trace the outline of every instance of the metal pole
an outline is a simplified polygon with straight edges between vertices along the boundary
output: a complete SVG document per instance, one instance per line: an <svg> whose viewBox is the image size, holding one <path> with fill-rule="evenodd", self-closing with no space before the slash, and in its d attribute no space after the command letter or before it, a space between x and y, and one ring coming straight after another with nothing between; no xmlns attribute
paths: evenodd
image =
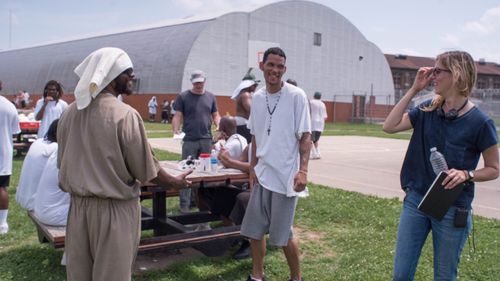
<svg viewBox="0 0 500 281"><path fill-rule="evenodd" d="M12 11L13 10L9 9L9 44L8 48L11 49L12 35Z"/></svg>

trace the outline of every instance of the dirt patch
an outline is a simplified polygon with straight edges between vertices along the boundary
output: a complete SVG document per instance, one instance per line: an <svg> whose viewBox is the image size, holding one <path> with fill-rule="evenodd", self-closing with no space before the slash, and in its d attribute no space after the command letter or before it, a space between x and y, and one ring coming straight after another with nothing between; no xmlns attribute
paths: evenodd
<svg viewBox="0 0 500 281"><path fill-rule="evenodd" d="M138 255L135 261L133 270L133 274L136 275L150 271L162 270L167 268L175 263L192 260L205 256L202 253L192 248L186 248L179 250L172 250L153 253L147 254L142 254Z"/></svg>

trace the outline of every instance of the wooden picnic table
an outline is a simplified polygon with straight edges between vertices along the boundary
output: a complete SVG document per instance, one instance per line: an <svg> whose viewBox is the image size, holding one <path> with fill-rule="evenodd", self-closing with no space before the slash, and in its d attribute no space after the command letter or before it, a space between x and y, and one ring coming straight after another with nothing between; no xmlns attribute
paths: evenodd
<svg viewBox="0 0 500 281"><path fill-rule="evenodd" d="M140 250L144 252L148 250L193 247L201 251L208 256L213 256L222 254L235 239L239 238L239 232L240 226L219 227L214 229L198 231L194 231L185 225L191 225L221 220L219 216L214 215L207 211L201 211L187 214L167 215L167 197L178 195L178 190L150 184L146 184L142 188L143 193L151 192L152 204L152 209L142 207L142 230L152 229L154 236L150 238L145 238L141 239L141 243ZM248 174L235 169L227 169L223 168L215 172L207 172L194 170L187 178L192 181L191 187L204 188L222 186L233 186L237 188L248 181ZM177 175L185 171L180 166L178 162L172 161L162 161L161 166L169 173L173 175Z"/></svg>
<svg viewBox="0 0 500 281"><path fill-rule="evenodd" d="M240 237L240 226L223 226L208 230L195 231L187 225L217 221L221 218L206 211L202 211L185 214L167 215L167 197L178 196L178 190L152 184L144 184L141 188L141 200L152 199L152 209L142 206L142 215L141 222L142 230L153 230L153 237L141 237L138 252L142 253L172 249L191 247L201 251L208 256L217 256L223 254L235 240ZM228 185L238 186L248 181L248 175L238 170L232 169L221 169L215 173L195 171L187 177L193 182L192 187L203 188ZM29 216L36 225L40 242L48 242L55 248L64 247L65 237L65 227L56 227L45 225L38 220L30 211ZM177 175L183 172L176 161L161 161L162 167L172 174Z"/></svg>

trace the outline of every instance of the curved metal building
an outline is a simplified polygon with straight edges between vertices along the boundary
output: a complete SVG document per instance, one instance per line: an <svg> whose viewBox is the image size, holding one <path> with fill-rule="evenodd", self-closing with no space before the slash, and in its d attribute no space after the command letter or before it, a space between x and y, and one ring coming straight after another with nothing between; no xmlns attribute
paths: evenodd
<svg viewBox="0 0 500 281"><path fill-rule="evenodd" d="M131 56L138 79L138 93L177 93L191 87L188 74L195 69L203 69L208 77L206 88L220 96L230 96L232 92L249 67L257 67L264 50L272 46L280 46L287 53L287 77L294 78L310 97L316 91L322 92L324 100L332 100L333 96L345 95L345 101L352 102L347 95L358 94L373 94L378 99L383 97L383 102L394 93L391 71L383 54L377 46L366 39L357 28L344 17L328 7L310 1L285 1L267 5L250 12L234 12L210 19L88 38L40 46L0 52L0 80L4 81L4 90L11 92L22 89L34 93L40 93L47 80L55 79L63 83L67 92L73 92L78 79L73 70L88 54L99 48L109 46L122 48ZM257 69L253 72L262 81L262 73Z"/></svg>

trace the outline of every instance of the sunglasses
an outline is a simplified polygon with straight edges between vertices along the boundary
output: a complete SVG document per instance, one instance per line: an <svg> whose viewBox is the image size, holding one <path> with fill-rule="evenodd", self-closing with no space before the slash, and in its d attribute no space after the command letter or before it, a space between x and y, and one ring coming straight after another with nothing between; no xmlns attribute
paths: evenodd
<svg viewBox="0 0 500 281"><path fill-rule="evenodd" d="M130 78L134 78L135 76L134 72L132 68L129 68L127 69L120 74L124 74L126 75Z"/></svg>
<svg viewBox="0 0 500 281"><path fill-rule="evenodd" d="M447 69L443 69L438 67L434 67L432 71L432 74L436 76L440 74L442 72L446 72L451 73L451 71Z"/></svg>

